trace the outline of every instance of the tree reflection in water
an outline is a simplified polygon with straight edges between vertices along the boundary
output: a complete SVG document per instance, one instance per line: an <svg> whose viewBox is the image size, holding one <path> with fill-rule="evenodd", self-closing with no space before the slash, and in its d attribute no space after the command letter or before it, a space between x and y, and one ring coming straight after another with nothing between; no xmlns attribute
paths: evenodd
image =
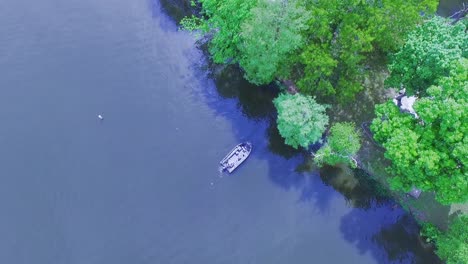
<svg viewBox="0 0 468 264"><path fill-rule="evenodd" d="M330 166L326 166L320 169L320 176L325 184L331 186L345 197L348 202L353 207L366 209L391 203L389 194L378 182L365 172L359 169L351 169L345 166L338 166L334 167Z"/></svg>
<svg viewBox="0 0 468 264"><path fill-rule="evenodd" d="M440 263L440 261L434 253L432 248L426 246L419 238L419 227L412 217L395 203L390 197L388 192L380 186L380 184L369 175L363 171L358 169L354 170L340 166L335 167L325 167L320 170L320 176L324 183L332 187L343 195L348 202L354 209L349 213L342 217L340 227L342 233L345 239L354 244L362 254L369 253L381 263L390 261L390 263Z"/></svg>
<svg viewBox="0 0 468 264"><path fill-rule="evenodd" d="M440 259L435 255L432 248L426 246L418 237L419 230L418 226L411 216L402 209L393 207L390 204L372 208L372 210L368 210L357 208L341 218L340 229L345 239L354 244L359 250L361 254L369 253L381 263L389 262L390 263L441 263Z"/></svg>

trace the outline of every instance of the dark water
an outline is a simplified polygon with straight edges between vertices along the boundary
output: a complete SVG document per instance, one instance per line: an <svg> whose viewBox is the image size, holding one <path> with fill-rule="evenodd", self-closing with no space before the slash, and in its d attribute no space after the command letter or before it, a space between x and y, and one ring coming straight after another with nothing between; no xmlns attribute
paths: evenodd
<svg viewBox="0 0 468 264"><path fill-rule="evenodd" d="M452 15L456 12L462 9L463 5L463 4L468 5L468 1L466 0L440 0L437 12L439 15L447 17Z"/></svg>
<svg viewBox="0 0 468 264"><path fill-rule="evenodd" d="M236 70L211 71L194 45L192 37L182 32L162 13L158 2L146 0L93 0L45 1L3 0L0 4L0 90L0 143L0 211L0 262L9 264L94 263L366 263L438 263L431 249L424 249L418 239L418 229L411 217L383 196L370 191L374 187L362 173L330 168L310 173L303 156L283 144L275 128L272 101L277 92L267 87L257 88L247 85ZM236 143L249 139L255 146L251 157L233 176L218 173L217 163ZM100 113L105 117L101 123L96 116Z"/></svg>

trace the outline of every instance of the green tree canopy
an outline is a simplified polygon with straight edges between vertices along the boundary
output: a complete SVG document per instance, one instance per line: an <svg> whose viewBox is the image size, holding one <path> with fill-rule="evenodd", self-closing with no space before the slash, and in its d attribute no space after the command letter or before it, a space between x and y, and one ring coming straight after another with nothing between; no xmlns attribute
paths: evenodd
<svg viewBox="0 0 468 264"><path fill-rule="evenodd" d="M247 79L256 84L266 84L276 78L291 79L296 82L302 92L319 96L334 95L342 101L353 98L357 92L362 89L361 85L366 73L365 61L369 53L377 48L384 52L391 52L401 46L404 36L422 20L421 12L432 14L435 10L439 0L382 0L378 1L306 0L273 1L263 0L198 0L202 5L202 14L204 21L196 18L184 20L183 25L189 29L202 29L213 36L208 47L216 63L239 63L244 70Z"/></svg>
<svg viewBox="0 0 468 264"><path fill-rule="evenodd" d="M376 118L372 121L371 129L374 133L374 138L386 148L385 156L392 161L391 171L394 176L390 180L390 184L394 189L407 191L414 186L426 191L435 191L437 200L445 204L457 202L464 202L468 200L468 179L466 169L468 161L468 80L467 76L468 70L468 61L463 58L449 76L441 79L438 86L432 86L426 90L428 97L417 100L413 106L419 117L415 119L411 114L403 113L390 101L376 107Z"/></svg>
<svg viewBox="0 0 468 264"><path fill-rule="evenodd" d="M369 25L375 38L374 44L383 51L388 52L392 52L398 50L404 43L409 32L411 32L417 25L421 23L424 18L433 14L437 9L439 1L435 0L383 0L379 1L370 1Z"/></svg>
<svg viewBox="0 0 468 264"><path fill-rule="evenodd" d="M241 31L241 43L239 47L240 55L239 63L245 72L246 79L253 83L258 85L271 83L277 77L288 78L290 70L289 55L295 50L301 47L303 43L303 38L300 33L307 28L306 23L309 17L305 9L299 6L296 1L274 1L260 0L257 5L251 11L251 16L242 24Z"/></svg>
<svg viewBox="0 0 468 264"><path fill-rule="evenodd" d="M251 9L257 5L257 0L199 0L203 8L202 12L205 19L205 23L197 23L199 27L213 36L209 44L209 50L212 55L213 60L217 63L237 63L240 57L238 46L239 47L241 40L241 26L251 15ZM194 29L197 27L193 27L190 29Z"/></svg>
<svg viewBox="0 0 468 264"><path fill-rule="evenodd" d="M321 95L334 95L342 101L352 99L362 88L361 84L365 76L366 70L365 61L369 53L377 48L384 52L390 52L396 50L403 42L404 36L416 26L423 18L421 11L431 15L437 7L438 0L398 0L364 1L320 0L316 1L305 1L307 10L311 11L311 18L308 22L307 42L304 48L296 60L299 62L301 73L298 78L298 84L301 91Z"/></svg>
<svg viewBox="0 0 468 264"><path fill-rule="evenodd" d="M463 23L459 23L452 25L450 20L438 17L434 17L425 23L417 28L409 34L408 39L403 47L395 56L392 63L389 66L391 73L390 77L385 81L386 86L400 89L400 87L406 88L407 94L413 94L418 93L424 96L426 88L436 83L437 79L448 75L455 62L468 55L468 36L466 33L466 27Z"/></svg>
<svg viewBox="0 0 468 264"><path fill-rule="evenodd" d="M289 94L281 94L274 100L274 104L278 112L278 129L282 137L285 138L285 143L297 149L300 146L307 147L311 144L317 142L321 137L328 123L329 119L325 112L326 106L318 104L313 97L297 94L293 95Z"/></svg>
<svg viewBox="0 0 468 264"><path fill-rule="evenodd" d="M468 216L462 215L454 220L449 226L448 231L438 236L436 240L437 249L437 253L447 264L451 264L468 263Z"/></svg>
<svg viewBox="0 0 468 264"><path fill-rule="evenodd" d="M315 163L321 166L325 163L325 164L334 165L341 163L348 163L353 167L357 167L354 157L360 148L361 146L361 135L356 131L354 123L349 123L346 122L342 123L337 123L332 126L330 130L330 134L325 145L316 153L314 159Z"/></svg>

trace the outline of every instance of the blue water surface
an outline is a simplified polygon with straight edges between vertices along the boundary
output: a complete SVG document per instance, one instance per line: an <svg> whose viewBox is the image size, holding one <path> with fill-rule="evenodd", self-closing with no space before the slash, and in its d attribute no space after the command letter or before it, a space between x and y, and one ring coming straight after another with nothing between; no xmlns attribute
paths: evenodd
<svg viewBox="0 0 468 264"><path fill-rule="evenodd" d="M179 30L161 9L158 1L140 0L45 0L41 1L3 0L0 4L0 121L0 235L0 263L17 264L66 264L221 263L432 263L437 260L431 250L426 250L419 244L415 222L391 201L375 201L371 196L364 206L356 206L351 199L336 190L341 177L354 177L342 172L314 172L300 169L305 154L286 147L277 133L271 100L278 93L271 87L252 87L242 80L242 75L235 68L213 73L204 56L196 47L192 36ZM218 172L217 162L236 144L247 140L255 145L251 156L232 176ZM105 117L101 122L97 117L98 113ZM358 180L352 188L359 188Z"/></svg>

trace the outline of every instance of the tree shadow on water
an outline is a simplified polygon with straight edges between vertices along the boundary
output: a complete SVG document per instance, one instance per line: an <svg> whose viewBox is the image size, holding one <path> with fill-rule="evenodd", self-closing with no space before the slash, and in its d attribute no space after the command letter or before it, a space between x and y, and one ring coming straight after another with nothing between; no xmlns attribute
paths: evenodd
<svg viewBox="0 0 468 264"><path fill-rule="evenodd" d="M294 190L299 194L297 202L300 203L307 203L313 205L314 208L318 209L320 213L324 213L328 211L334 198L340 195L330 187L323 183L317 171L310 171L309 165L307 163L307 152L300 152L300 154L296 154L286 158L282 156L274 155L270 154L269 163L269 179L278 186L286 190ZM278 143L278 148L280 149L286 147Z"/></svg>
<svg viewBox="0 0 468 264"><path fill-rule="evenodd" d="M152 17L153 17L154 21L159 23L161 29L165 32L177 32L179 29L179 22L184 16L188 15L190 11L184 7L184 0L148 0L147 4Z"/></svg>
<svg viewBox="0 0 468 264"><path fill-rule="evenodd" d="M290 159L297 155L301 153L303 153L303 151L295 149L292 147L288 145L286 145L284 139L280 134L278 130L277 125L276 119L272 118L271 120L270 118L269 125L267 131L267 136L269 139L268 149L273 153L277 154L287 159Z"/></svg>
<svg viewBox="0 0 468 264"><path fill-rule="evenodd" d="M390 196L387 190L380 185L372 176L359 169L351 169L345 166L325 166L318 171L323 182L343 195L347 201L354 209L341 218L340 229L345 239L356 246L361 254L369 253L380 263L441 263L432 248L425 245L419 238L419 228L413 217L401 208Z"/></svg>
<svg viewBox="0 0 468 264"><path fill-rule="evenodd" d="M233 65L221 66L212 64L210 67L213 71L210 77L215 81L215 85L219 95L225 98L234 98L238 100L238 105L246 117L256 120L262 120L267 118L271 119L276 117L276 111L272 101L278 95L279 91L275 86L271 85L257 86L250 83L244 79L241 68Z"/></svg>
<svg viewBox="0 0 468 264"><path fill-rule="evenodd" d="M152 7L156 7L156 5L160 5L162 10L166 13L167 13L170 18L174 20L174 22L178 25L182 19L183 18L187 16L191 16L195 9L191 6L190 1L186 0L151 0ZM158 13L152 9L153 11L153 16L156 16Z"/></svg>
<svg viewBox="0 0 468 264"><path fill-rule="evenodd" d="M358 208L353 210L341 219L340 229L345 239L356 246L361 254L369 253L380 263L441 263L440 259L433 253L433 248L425 246L419 238L419 227L412 217L402 209L398 208L391 204L373 208L373 210L366 210Z"/></svg>
<svg viewBox="0 0 468 264"><path fill-rule="evenodd" d="M381 184L364 171L360 169L352 169L344 165L339 165L337 166L325 166L320 169L320 176L324 183L333 187L337 191L342 194L350 205L355 208L359 208L368 209L373 207L385 205L390 202L390 196L387 190L382 187Z"/></svg>

